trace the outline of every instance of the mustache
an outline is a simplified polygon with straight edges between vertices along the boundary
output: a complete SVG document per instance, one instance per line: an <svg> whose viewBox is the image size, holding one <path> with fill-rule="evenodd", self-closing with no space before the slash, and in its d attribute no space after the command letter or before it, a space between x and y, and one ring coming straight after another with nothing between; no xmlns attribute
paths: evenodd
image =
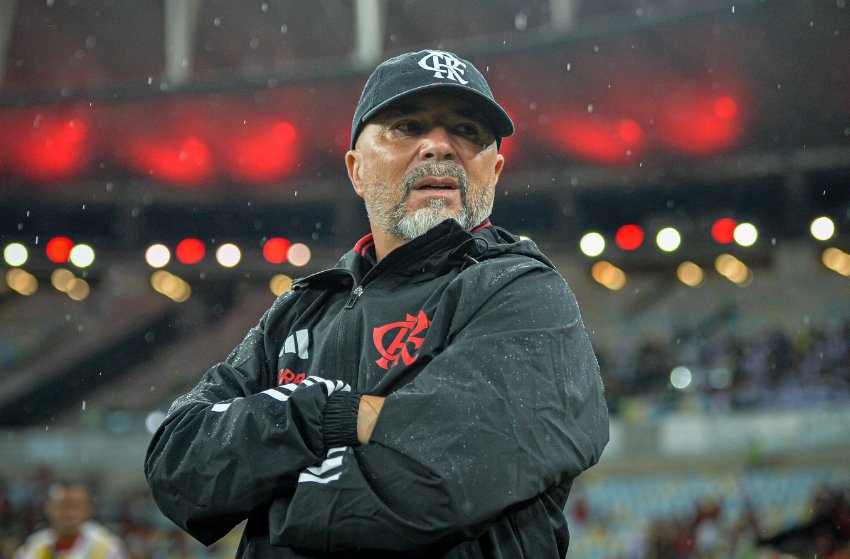
<svg viewBox="0 0 850 559"><path fill-rule="evenodd" d="M426 177L431 176L437 177L442 176L449 176L457 179L459 186L461 197L465 199L468 188L469 181L466 172L459 164L452 160L444 160L442 161L427 161L409 170L404 176L402 180L402 185L405 197L409 194L416 182Z"/></svg>

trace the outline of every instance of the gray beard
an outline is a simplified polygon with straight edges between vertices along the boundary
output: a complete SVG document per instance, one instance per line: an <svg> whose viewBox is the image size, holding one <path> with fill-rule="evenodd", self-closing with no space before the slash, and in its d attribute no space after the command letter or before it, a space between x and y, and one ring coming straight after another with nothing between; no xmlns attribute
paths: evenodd
<svg viewBox="0 0 850 559"><path fill-rule="evenodd" d="M471 229L475 224L469 225L466 203L462 203L460 211L457 215L447 208L445 200L441 198L431 198L429 202L429 206L404 215L404 206L399 206L396 210L396 215L402 214L396 223L392 233L396 236L407 240L411 240L422 235L447 219L454 219L466 230Z"/></svg>
<svg viewBox="0 0 850 559"><path fill-rule="evenodd" d="M374 216L384 225L383 229L392 236L409 241L424 234L447 219L455 219L463 229L468 231L485 220L491 213L492 203L485 199L468 200L469 180L463 168L452 160L437 162L426 162L408 172L403 178L402 185L404 194L401 201L392 213L381 220L379 216ZM427 176L451 176L458 180L461 202L461 208L456 214L446 207L446 201L441 198L430 198L428 206L407 214L406 204L409 194L416 182ZM370 210L370 221L373 216Z"/></svg>

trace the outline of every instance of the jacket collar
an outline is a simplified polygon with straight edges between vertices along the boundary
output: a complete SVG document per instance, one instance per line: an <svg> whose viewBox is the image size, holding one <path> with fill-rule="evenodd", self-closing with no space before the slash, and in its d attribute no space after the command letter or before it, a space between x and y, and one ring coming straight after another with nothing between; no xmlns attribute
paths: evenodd
<svg viewBox="0 0 850 559"><path fill-rule="evenodd" d="M353 247L353 252L361 257L369 260L373 266L376 262L375 249L375 241L371 232L360 239ZM471 230L469 234L474 234L492 226L492 225L488 217L483 222ZM446 220L450 222L454 220Z"/></svg>
<svg viewBox="0 0 850 559"><path fill-rule="evenodd" d="M405 277L416 275L437 275L452 265L461 266L463 261L458 249L472 245L473 236L494 235L493 229L488 219L470 232L465 231L454 219L447 219L436 227L394 250L378 264L375 259L374 240L371 234L367 234L356 243L353 249L344 255L334 268L318 272L295 281L294 287L306 287L307 285L336 284L341 283L354 285L361 284L369 275L369 280L379 275L390 274Z"/></svg>

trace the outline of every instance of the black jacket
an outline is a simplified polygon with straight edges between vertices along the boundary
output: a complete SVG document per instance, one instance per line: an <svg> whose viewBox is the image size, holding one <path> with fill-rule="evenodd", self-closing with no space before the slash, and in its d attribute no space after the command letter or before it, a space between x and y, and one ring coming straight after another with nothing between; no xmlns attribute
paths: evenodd
<svg viewBox="0 0 850 559"><path fill-rule="evenodd" d="M166 515L201 542L211 544L247 517L239 558L395 557L555 558L564 556L570 539L563 510L572 480L597 461L608 438L608 418L598 367L571 290L536 246L487 223L470 234L450 220L399 248L375 265L372 244L368 235L332 269L304 278L278 299L225 362L211 368L196 387L173 404L149 448L144 469L155 500ZM387 396L369 445L357 445L356 419L360 393Z"/></svg>

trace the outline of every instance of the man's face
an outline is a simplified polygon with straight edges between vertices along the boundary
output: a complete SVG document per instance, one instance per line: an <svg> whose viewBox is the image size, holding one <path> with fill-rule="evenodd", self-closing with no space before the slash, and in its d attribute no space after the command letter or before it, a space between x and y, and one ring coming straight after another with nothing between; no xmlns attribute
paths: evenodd
<svg viewBox="0 0 850 559"><path fill-rule="evenodd" d="M494 190L505 159L498 152L490 125L481 113L466 101L445 93L425 93L404 99L379 113L365 125L357 141L356 148L345 156L348 171L356 192L364 199L370 223L392 237L404 240L415 238L448 218L454 218L468 231L488 217L492 209Z"/></svg>
<svg viewBox="0 0 850 559"><path fill-rule="evenodd" d="M46 513L51 526L57 532L60 537L72 537L77 534L81 524L89 519L91 515L91 502L88 489L82 486L72 485L65 486L55 485L50 489L46 506Z"/></svg>

